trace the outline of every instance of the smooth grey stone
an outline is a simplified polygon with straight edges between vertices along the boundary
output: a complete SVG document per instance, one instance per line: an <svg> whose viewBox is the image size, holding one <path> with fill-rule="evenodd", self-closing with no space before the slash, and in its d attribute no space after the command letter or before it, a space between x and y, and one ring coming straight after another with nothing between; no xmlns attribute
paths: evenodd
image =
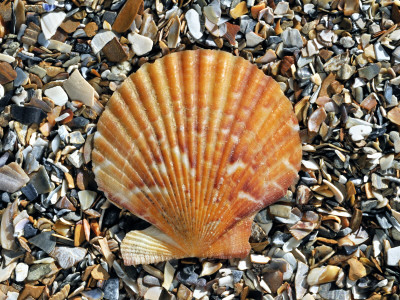
<svg viewBox="0 0 400 300"><path fill-rule="evenodd" d="M33 264L29 269L28 275L26 280L29 281L33 281L38 280L44 277L51 272L51 268L50 264Z"/></svg>

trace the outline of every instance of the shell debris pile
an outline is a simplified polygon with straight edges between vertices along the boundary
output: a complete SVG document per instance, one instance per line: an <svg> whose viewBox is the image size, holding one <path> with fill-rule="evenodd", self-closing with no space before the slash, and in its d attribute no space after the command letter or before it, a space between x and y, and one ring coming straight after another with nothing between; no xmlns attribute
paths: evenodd
<svg viewBox="0 0 400 300"><path fill-rule="evenodd" d="M266 299L344 299L399 300L400 256L400 109L398 100L400 93L400 2L396 0L283 0L55 0L3 0L0 6L0 299L185 299ZM303 153L297 182L276 202L256 214L250 228L250 253L243 258L182 258L146 265L129 266L124 264L121 246L127 233L148 231L149 223L109 201L96 183L92 153L99 120L114 92L143 65L174 55L201 48L231 53L237 62L248 62L275 80L292 105L298 124ZM230 248L226 239L220 238L221 247ZM173 207L179 221L179 209ZM231 73L232 79L241 74Z"/></svg>

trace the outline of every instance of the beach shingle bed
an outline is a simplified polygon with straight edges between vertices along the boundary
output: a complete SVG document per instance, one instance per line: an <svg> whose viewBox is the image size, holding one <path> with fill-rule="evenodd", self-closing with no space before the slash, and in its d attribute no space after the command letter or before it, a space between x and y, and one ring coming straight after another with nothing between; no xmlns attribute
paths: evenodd
<svg viewBox="0 0 400 300"><path fill-rule="evenodd" d="M400 108L398 103L400 78L400 3L396 0L276 0L145 0L47 0L0 0L0 299L177 299L181 300L254 299L374 299L399 300L400 255ZM147 223L110 203L98 189L93 176L91 160L92 143L97 121L111 95L128 76L142 65L172 52L199 48L220 49L249 60L275 79L292 103L299 122L303 149L303 158L298 180L279 201L256 214L250 239L252 251L245 259L216 260L191 258L150 265L124 266L120 253L120 243L129 230L146 228Z"/></svg>

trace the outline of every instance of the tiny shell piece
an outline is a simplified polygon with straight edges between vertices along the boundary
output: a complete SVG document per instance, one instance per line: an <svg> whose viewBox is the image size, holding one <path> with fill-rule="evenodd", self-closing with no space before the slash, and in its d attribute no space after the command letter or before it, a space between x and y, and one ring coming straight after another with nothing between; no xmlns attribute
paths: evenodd
<svg viewBox="0 0 400 300"><path fill-rule="evenodd" d="M126 209L154 225L142 231L135 230L128 233L121 244L121 251L125 264L147 264L176 258L193 257L228 258L246 256L250 250L249 238L253 219L257 211L281 198L297 176L302 155L298 123L290 102L281 91L279 84L248 61L223 51L209 50L174 52L150 64L145 64L127 79L108 101L106 108L99 120L94 138L94 149L92 153L93 169L99 189L105 192L107 198L118 206Z"/></svg>

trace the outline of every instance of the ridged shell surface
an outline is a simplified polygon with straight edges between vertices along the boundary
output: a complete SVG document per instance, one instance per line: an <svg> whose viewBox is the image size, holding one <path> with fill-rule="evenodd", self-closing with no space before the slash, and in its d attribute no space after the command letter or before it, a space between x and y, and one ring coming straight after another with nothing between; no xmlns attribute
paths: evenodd
<svg viewBox="0 0 400 300"><path fill-rule="evenodd" d="M253 218L256 212L282 197L295 178L300 167L301 151L298 124L290 103L281 90L279 84L248 61L225 52L213 50L196 50L173 53L143 66L126 80L110 99L99 121L94 139L93 162L95 176L99 187L113 203L129 211L154 225L142 231L133 231L127 234L120 247L125 264L153 263L174 258L193 257L206 257L221 258L242 257L248 254L250 247L248 242Z"/></svg>

